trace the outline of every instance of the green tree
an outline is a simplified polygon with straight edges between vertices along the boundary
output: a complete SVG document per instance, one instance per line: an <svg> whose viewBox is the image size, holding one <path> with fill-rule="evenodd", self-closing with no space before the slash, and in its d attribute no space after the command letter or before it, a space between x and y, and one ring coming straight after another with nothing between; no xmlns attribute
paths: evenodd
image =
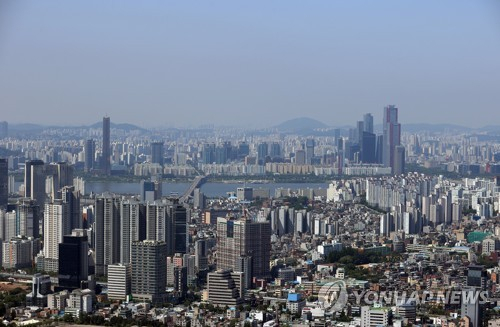
<svg viewBox="0 0 500 327"><path fill-rule="evenodd" d="M68 323L72 323L76 321L75 320L72 314L66 313L63 317L63 321Z"/></svg>
<svg viewBox="0 0 500 327"><path fill-rule="evenodd" d="M340 258L338 262L341 264L348 264L353 263L354 259L352 256L348 255L346 256L342 256L344 257Z"/></svg>

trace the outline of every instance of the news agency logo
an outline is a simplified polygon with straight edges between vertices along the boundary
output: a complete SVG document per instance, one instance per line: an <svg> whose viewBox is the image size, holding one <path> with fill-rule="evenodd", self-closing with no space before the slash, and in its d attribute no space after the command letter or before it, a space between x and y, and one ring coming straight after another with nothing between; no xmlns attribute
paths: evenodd
<svg viewBox="0 0 500 327"><path fill-rule="evenodd" d="M337 280L339 281L330 282L323 285L319 291L318 296L318 301L322 303L326 312L334 313L342 311L346 305L348 301L348 295L346 285L343 280Z"/></svg>
<svg viewBox="0 0 500 327"><path fill-rule="evenodd" d="M386 306L399 305L407 306L408 305L415 306L429 303L451 305L486 303L488 299L488 292L475 289L468 289L441 291L434 292L430 291L415 291L411 292L403 291L380 291L382 292L353 290L348 292L345 282L341 280L324 284L318 292L318 301L322 303L325 312L333 313L342 311L348 303L349 294L354 305L370 305L381 304Z"/></svg>

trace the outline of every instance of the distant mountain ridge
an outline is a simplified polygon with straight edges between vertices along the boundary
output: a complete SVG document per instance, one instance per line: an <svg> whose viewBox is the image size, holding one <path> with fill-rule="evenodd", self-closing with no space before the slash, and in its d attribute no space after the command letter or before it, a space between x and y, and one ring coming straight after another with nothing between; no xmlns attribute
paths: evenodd
<svg viewBox="0 0 500 327"><path fill-rule="evenodd" d="M328 128L329 126L317 120L311 118L305 117L300 117L285 121L280 124L273 127L275 129L282 131L298 132L299 131L312 130L324 128Z"/></svg>
<svg viewBox="0 0 500 327"><path fill-rule="evenodd" d="M57 126L51 126L34 124L30 123L16 124L9 124L9 131L27 131L31 132L34 131L38 131L51 128L53 129L76 128L102 128L102 122L98 122L91 125L85 126L87 125L73 126L63 126L65 125ZM111 122L110 124L111 128L126 130L138 130L145 131L146 129L132 124L126 123L115 123Z"/></svg>
<svg viewBox="0 0 500 327"><path fill-rule="evenodd" d="M111 122L110 125L111 129L112 128L127 130L145 130L144 128L128 123L115 123ZM92 128L102 128L102 122L97 122L87 127Z"/></svg>
<svg viewBox="0 0 500 327"><path fill-rule="evenodd" d="M337 128L344 132L355 127L354 125L330 126L322 122L312 118L306 117L301 117L290 119L262 131L271 130L288 133L319 135L330 134L332 129ZM500 135L500 126L496 125L489 125L477 128L453 124L427 123L412 123L406 124L402 123L402 132L417 133L422 131L435 132L439 132L448 131L462 133L487 133ZM9 131L14 135L19 133L26 134L37 133L47 129L88 128L93 128L97 129L102 128L102 122L97 122L91 125L69 126L42 125L30 123L9 124ZM133 124L127 123L115 123L111 122L111 128L129 131L137 130L142 131L149 130ZM376 132L382 132L382 125L378 124L374 126Z"/></svg>

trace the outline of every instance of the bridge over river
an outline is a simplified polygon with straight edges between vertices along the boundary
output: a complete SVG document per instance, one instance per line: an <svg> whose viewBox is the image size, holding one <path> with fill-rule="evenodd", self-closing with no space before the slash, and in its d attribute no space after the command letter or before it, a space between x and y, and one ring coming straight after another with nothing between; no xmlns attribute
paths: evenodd
<svg viewBox="0 0 500 327"><path fill-rule="evenodd" d="M197 176L193 181L192 183L186 192L180 197L179 201L181 204L186 203L188 202L190 197L192 197L195 189L201 187L206 181L206 176Z"/></svg>

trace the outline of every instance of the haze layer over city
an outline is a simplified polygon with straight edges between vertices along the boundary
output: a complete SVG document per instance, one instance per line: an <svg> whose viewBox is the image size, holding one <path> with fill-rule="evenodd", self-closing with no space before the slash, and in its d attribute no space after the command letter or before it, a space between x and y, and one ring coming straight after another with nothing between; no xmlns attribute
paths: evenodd
<svg viewBox="0 0 500 327"><path fill-rule="evenodd" d="M145 128L162 126L179 127L195 127L207 124L259 128L274 126L287 119L307 116L335 127L349 125L365 112L376 112L389 103L397 104L405 114L401 116L401 123L449 123L468 126L500 125L496 112L500 98L497 86L500 82L500 6L497 1L459 1L448 0L408 3L397 1L320 1L312 5L300 1L243 3L224 1L199 3L153 1L139 4L133 1L111 2L90 1L73 3L57 0L50 4L34 1L2 1L0 11L0 106L5 120L11 123L37 123L45 125L90 125L97 121L94 117L113 116L115 122L135 124Z"/></svg>
<svg viewBox="0 0 500 327"><path fill-rule="evenodd" d="M123 2L5 1L0 3L0 290L0 326L78 325L107 326L334 326L338 327L411 326L500 326L500 121L497 114L500 97L500 6L496 1L344 2L337 1L301 2Z"/></svg>

